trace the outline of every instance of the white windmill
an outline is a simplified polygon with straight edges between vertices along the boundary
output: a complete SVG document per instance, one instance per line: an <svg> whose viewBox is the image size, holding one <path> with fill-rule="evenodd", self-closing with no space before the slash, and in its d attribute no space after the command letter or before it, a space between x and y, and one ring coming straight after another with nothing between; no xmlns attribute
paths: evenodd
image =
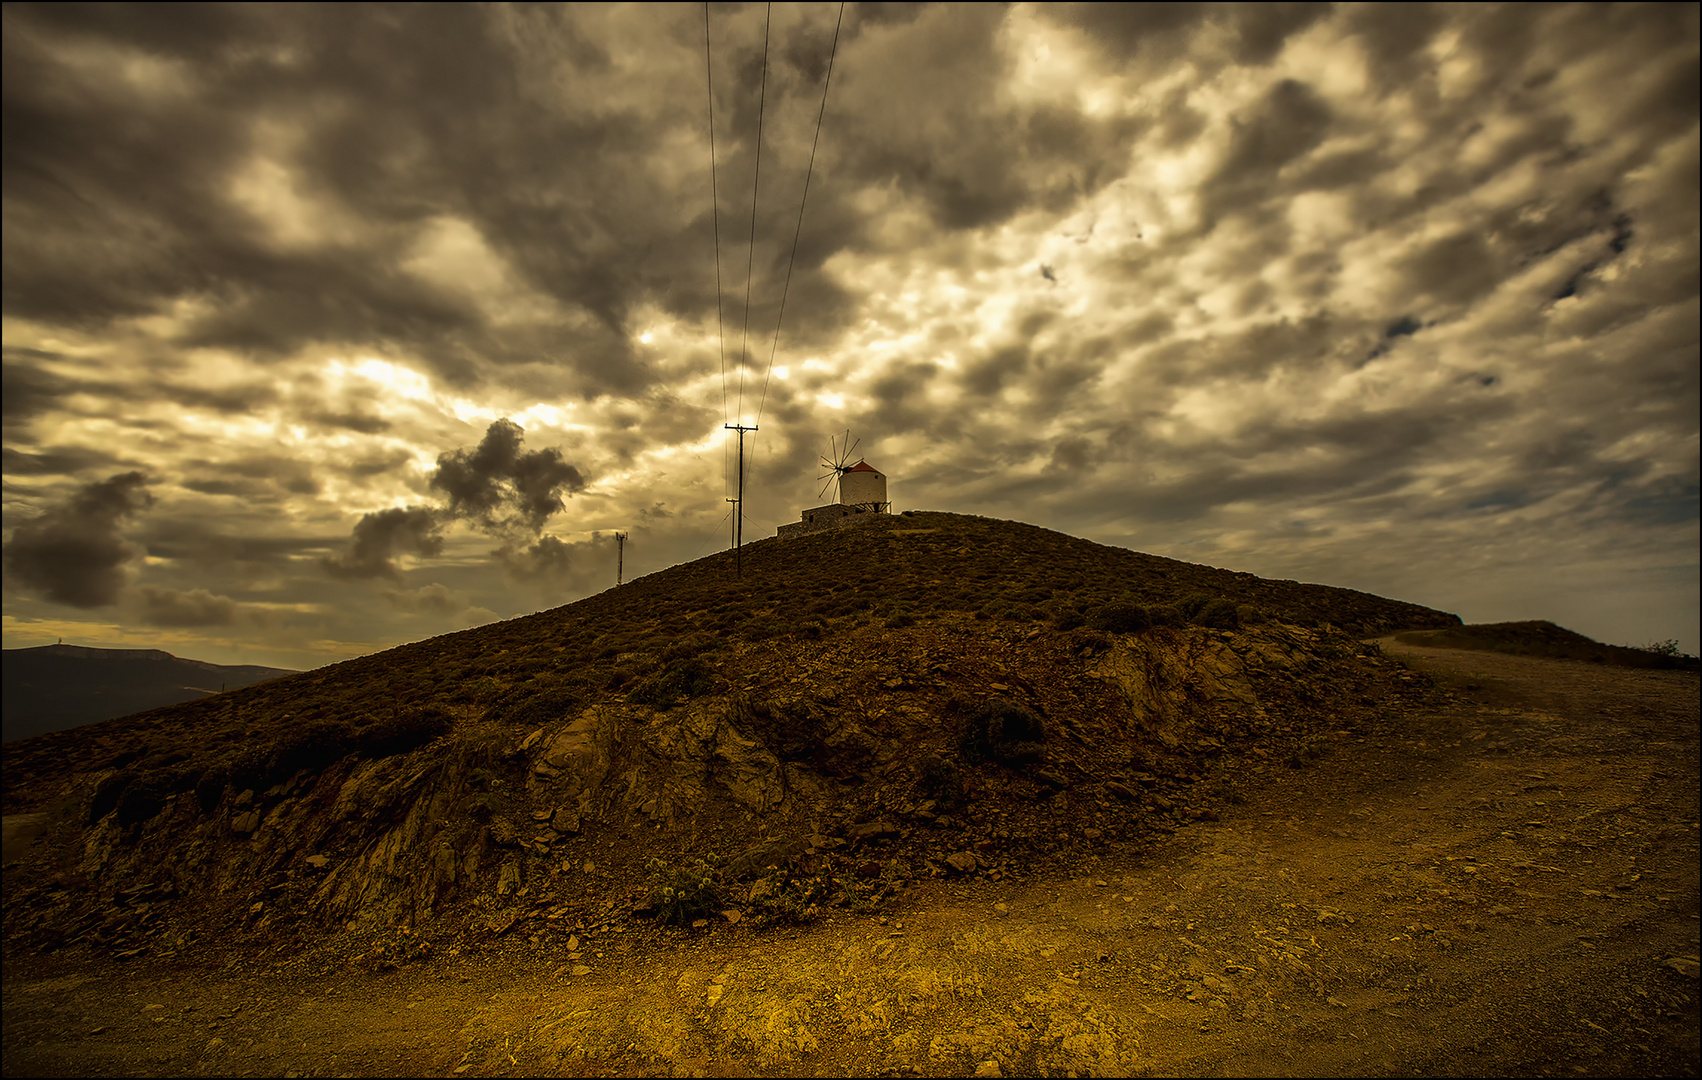
<svg viewBox="0 0 1702 1080"><path fill-rule="evenodd" d="M786 537L851 523L861 515L889 513L891 505L887 498L886 476L863 459L854 456L861 440L853 440L848 430L843 436L834 436L830 442L830 452L820 458L824 473L817 478L821 483L817 499L825 498L830 488L836 488L836 501L802 511L800 522L779 526L778 535Z"/></svg>

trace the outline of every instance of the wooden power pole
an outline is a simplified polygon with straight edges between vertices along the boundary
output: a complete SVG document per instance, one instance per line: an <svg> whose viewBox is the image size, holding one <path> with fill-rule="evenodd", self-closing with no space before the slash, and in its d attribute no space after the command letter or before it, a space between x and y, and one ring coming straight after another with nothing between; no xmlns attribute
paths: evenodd
<svg viewBox="0 0 1702 1080"><path fill-rule="evenodd" d="M624 543L628 536L624 533L616 532L615 537L617 541L617 586L622 584L624 561Z"/></svg>
<svg viewBox="0 0 1702 1080"><path fill-rule="evenodd" d="M734 503L735 522L734 535L736 574L742 578L742 535L744 460L744 436L746 432L759 430L756 425L746 426L739 424L724 424L725 429L736 430L739 434L738 487L738 496Z"/></svg>

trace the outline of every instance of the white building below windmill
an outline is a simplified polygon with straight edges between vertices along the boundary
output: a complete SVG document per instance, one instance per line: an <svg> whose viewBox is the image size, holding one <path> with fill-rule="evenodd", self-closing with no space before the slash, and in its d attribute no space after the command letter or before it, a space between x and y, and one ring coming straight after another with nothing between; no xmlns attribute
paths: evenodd
<svg viewBox="0 0 1702 1080"><path fill-rule="evenodd" d="M839 501L803 510L799 522L778 526L777 535L781 538L790 538L870 520L866 515L891 513L891 504L887 498L886 476L860 459L857 464L840 470L838 479Z"/></svg>

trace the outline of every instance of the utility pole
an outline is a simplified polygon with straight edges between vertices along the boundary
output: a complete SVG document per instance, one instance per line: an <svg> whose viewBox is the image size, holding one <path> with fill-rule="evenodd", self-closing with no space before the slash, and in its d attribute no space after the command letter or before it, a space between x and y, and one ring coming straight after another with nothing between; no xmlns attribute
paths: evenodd
<svg viewBox="0 0 1702 1080"><path fill-rule="evenodd" d="M744 466L744 436L746 432L759 430L756 425L746 426L739 424L724 424L725 429L736 430L739 434L738 489L738 497L735 501L735 521L734 538L736 570L737 575L742 577L742 518Z"/></svg>
<svg viewBox="0 0 1702 1080"><path fill-rule="evenodd" d="M624 557L624 543L628 536L624 533L616 532L615 537L617 541L617 587L622 584Z"/></svg>

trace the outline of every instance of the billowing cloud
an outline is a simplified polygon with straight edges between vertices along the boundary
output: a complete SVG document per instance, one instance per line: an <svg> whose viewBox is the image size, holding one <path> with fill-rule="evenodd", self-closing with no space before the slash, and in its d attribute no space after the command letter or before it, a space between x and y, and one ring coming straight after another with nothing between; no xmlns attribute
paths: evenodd
<svg viewBox="0 0 1702 1080"><path fill-rule="evenodd" d="M523 428L504 417L492 423L475 451L456 450L439 455L430 487L448 497L448 514L469 519L491 530L514 524L536 531L549 517L563 509L563 496L583 489L586 482L578 469L564 461L559 448L522 452ZM499 513L505 507L512 510L512 517Z"/></svg>
<svg viewBox="0 0 1702 1080"><path fill-rule="evenodd" d="M347 578L400 578L398 558L407 554L433 556L442 550L441 521L438 512L429 507L413 506L396 508L365 514L355 526L352 537L344 550L325 558L321 564L335 576Z"/></svg>
<svg viewBox="0 0 1702 1080"><path fill-rule="evenodd" d="M128 581L128 566L141 555L141 549L123 537L123 526L153 502L143 473L129 472L81 487L69 500L18 526L4 549L4 565L13 582L41 593L50 601L80 608L93 608L113 604Z"/></svg>

